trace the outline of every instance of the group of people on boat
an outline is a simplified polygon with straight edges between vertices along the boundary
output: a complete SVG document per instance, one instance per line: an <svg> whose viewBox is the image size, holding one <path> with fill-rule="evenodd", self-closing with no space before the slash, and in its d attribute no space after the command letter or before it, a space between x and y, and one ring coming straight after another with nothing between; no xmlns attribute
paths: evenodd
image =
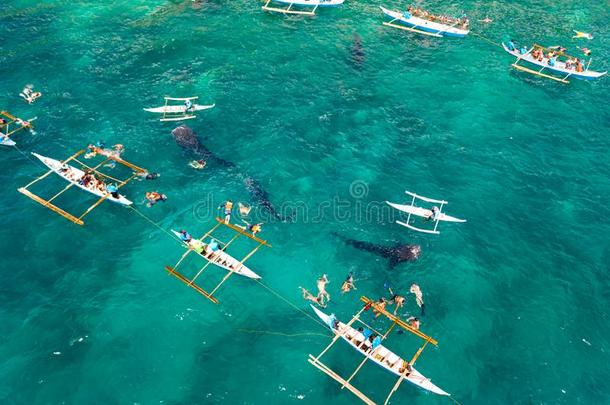
<svg viewBox="0 0 610 405"><path fill-rule="evenodd" d="M579 58L567 56L563 53L566 49L566 48L558 46L550 48L545 48L537 46L534 46L532 50L528 50L526 46L517 47L512 39L506 44L509 51L523 55L527 55L529 53L532 59L541 63L545 63L550 67L560 66L557 65L558 62L563 63L565 70L573 70L577 72L583 72L585 68L583 61ZM561 56L565 56L567 58L564 63L557 59ZM591 53L587 48L584 49L588 51L587 55Z"/></svg>
<svg viewBox="0 0 610 405"><path fill-rule="evenodd" d="M460 18L453 17L444 15L435 15L430 13L426 10L410 5L407 10L410 15L430 21L446 25L450 25L462 29L467 30L469 26L470 22L468 18L464 16Z"/></svg>
<svg viewBox="0 0 610 405"><path fill-rule="evenodd" d="M81 174L65 163L58 169L59 174L71 181L75 182L80 185L92 191L96 191L105 194L110 194L113 198L117 199L121 198L118 192L118 186L113 183L108 184L95 176L95 171L89 169Z"/></svg>

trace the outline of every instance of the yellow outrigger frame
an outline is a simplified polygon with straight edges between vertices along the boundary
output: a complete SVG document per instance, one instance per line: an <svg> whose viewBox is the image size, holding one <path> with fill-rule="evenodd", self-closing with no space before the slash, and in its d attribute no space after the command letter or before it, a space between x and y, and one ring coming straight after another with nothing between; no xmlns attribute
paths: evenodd
<svg viewBox="0 0 610 405"><path fill-rule="evenodd" d="M205 265L197 271L194 277L190 279L184 275L180 273L177 269L187 256L195 251L187 245L187 250L173 267L168 265L165 266L165 270L171 275L183 282L187 286L192 288L217 305L219 301L214 296L214 294L226 280L236 272L227 270L227 275L209 292L198 285L195 282L207 267L214 263L208 260ZM222 243L224 252L239 236L245 236L257 242L257 246L252 249L249 253L240 260L239 265L242 265L263 246L272 247L268 242L253 235L238 227L219 218L215 218L217 223L202 236L198 239L202 241L208 237L212 237L217 240L220 241L217 237L213 236L213 232L223 225L236 232L236 235L231 238L227 243Z"/></svg>
<svg viewBox="0 0 610 405"><path fill-rule="evenodd" d="M418 349L397 381L386 398L384 404L387 405L391 397L398 389L403 380L409 375L409 369L416 361L428 344L439 345L436 340L420 331L410 326L407 322L378 306L377 303L362 295L360 299L365 305L358 311L345 326L350 326L357 321L380 336L384 340L396 325L424 340L422 346ZM373 401L354 386L350 382L356 375L370 357L367 355L350 376L345 379L319 360L343 335L337 333L332 339L329 345L325 347L318 356L309 355L308 362L341 384L341 389L346 388L368 405L376 405ZM392 323L385 333L380 333L360 319L360 314L370 308L388 318Z"/></svg>
<svg viewBox="0 0 610 405"><path fill-rule="evenodd" d="M27 129L33 129L31 122L37 119L37 116L29 120L24 120L14 116L6 111L0 111L0 116L5 118L6 122L2 124L0 122L0 132L4 137L9 138L14 134L22 130ZM15 123L15 128L11 131L11 125Z"/></svg>
<svg viewBox="0 0 610 405"><path fill-rule="evenodd" d="M142 173L146 172L146 169L141 168L116 156L108 155L104 155L105 159L94 167L91 167L77 159L81 155L87 150L81 150L61 162L64 164L73 161L78 163L84 168L103 178L109 179L118 183L117 188L121 188L137 176ZM76 184L71 182L65 187L49 199L45 199L31 192L28 188L56 171L50 170L29 183L25 186L18 189L19 192L74 223L82 226L84 223L82 219L109 197L110 193L99 199L81 214L77 216L68 212L51 202ZM97 169L111 160L133 170L133 174L124 180L118 179L97 170ZM94 150L99 152L99 149Z"/></svg>

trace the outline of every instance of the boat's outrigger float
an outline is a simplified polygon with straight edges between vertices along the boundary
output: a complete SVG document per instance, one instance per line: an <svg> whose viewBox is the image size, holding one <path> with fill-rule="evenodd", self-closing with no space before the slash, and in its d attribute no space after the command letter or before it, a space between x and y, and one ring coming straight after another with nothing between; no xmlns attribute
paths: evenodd
<svg viewBox="0 0 610 405"><path fill-rule="evenodd" d="M271 245L264 240L257 237L234 225L226 222L220 218L216 218L217 223L201 237L197 239L193 238L186 240L180 237L181 232L172 231L187 249L174 266L165 266L165 270L171 275L175 277L217 305L218 301L213 294L224 284L231 275L236 274L256 280L262 278L243 264L258 251L263 246L271 247ZM212 264L227 270L227 273L217 285L209 292L200 287L196 282L205 269ZM178 271L178 268L189 254L194 252L205 259L207 263L195 273L193 277L189 278ZM226 252L232 243L240 236L244 236L256 242L256 246L240 260L233 257ZM230 240L225 243L212 234L221 226L225 226L236 233Z"/></svg>
<svg viewBox="0 0 610 405"><path fill-rule="evenodd" d="M216 104L206 105L195 104L195 100L198 100L198 95L193 97L180 98L168 97L164 97L165 101L165 105L161 107L148 108L144 108L144 111L155 113L162 114L160 122L189 120L197 117L193 113L195 112L213 108ZM182 102L179 104L169 104L175 101Z"/></svg>
<svg viewBox="0 0 610 405"><path fill-rule="evenodd" d="M569 83L568 78L572 77L583 80L592 80L597 79L607 74L607 72L598 72L589 70L591 59L586 63L586 67L578 68L580 63L579 59L558 51L535 44L529 50L525 49L523 54L519 49L510 49L506 44L502 43L502 46L506 52L517 58L515 62L511 65L516 70L566 84ZM541 68L539 69L533 69L518 64L523 61ZM544 57L545 52L553 52L556 56L552 58ZM548 71L561 76L560 77L542 73ZM575 66L570 66L570 61L578 61ZM566 58L567 62L558 60L558 57ZM538 52L538 57L533 56Z"/></svg>
<svg viewBox="0 0 610 405"><path fill-rule="evenodd" d="M21 193L74 223L80 225L84 225L83 218L103 202L107 200L125 206L129 206L133 203L117 191L137 176L148 171L124 160L118 156L111 154L100 148L94 148L104 160L92 167L78 160L78 157L84 154L87 150L80 150L68 158L62 161L43 156L36 153L31 153L50 169L50 170L18 190ZM99 197L97 201L81 214L72 214L52 203L57 198L73 186L77 187ZM68 185L51 197L47 199L41 197L28 190L31 186L54 173L58 175L69 183ZM119 179L97 170L110 161L115 162L132 170L131 175L124 179ZM80 166L80 168L70 165L73 161Z"/></svg>
<svg viewBox="0 0 610 405"><path fill-rule="evenodd" d="M385 202L392 207L408 214L407 221L405 222L397 220L396 223L416 231L431 234L437 234L441 233L437 229L440 221L461 223L467 221L462 219L456 218L445 214L442 211L444 205L448 204L448 202L443 200L437 200L421 196L418 195L409 191L405 191L406 194L411 196L412 200L410 205L397 204L387 201ZM410 220L412 215L421 217L427 220L434 221L434 229L423 229L411 225ZM430 209L415 206L416 200L438 205L440 206L434 206Z"/></svg>
<svg viewBox="0 0 610 405"><path fill-rule="evenodd" d="M320 7L336 7L342 5L345 0L266 0L265 4L261 9L265 11L286 14L299 15L314 16L316 11ZM270 4L275 2L288 6L284 8L270 6ZM295 6L301 9L294 9ZM308 12L307 8L311 8Z"/></svg>
<svg viewBox="0 0 610 405"><path fill-rule="evenodd" d="M11 139L10 137L15 134L22 130L33 130L32 122L37 119L35 117L28 120L24 120L20 118L14 116L6 111L0 111L0 145L7 146L15 146L16 142Z"/></svg>
<svg viewBox="0 0 610 405"><path fill-rule="evenodd" d="M318 309L312 306L313 310L324 322L334 334L330 344L326 346L318 356L309 355L308 362L329 376L340 384L342 389L346 388L368 405L376 403L354 386L351 382L366 362L370 360L386 370L391 372L399 377L383 403L387 405L390 399L405 379L416 386L439 395L449 396L450 394L435 385L427 378L417 371L414 367L416 361L428 344L439 345L436 340L411 326L407 322L378 306L374 301L362 296L361 300L365 305L352 318L348 323L339 322L333 315L327 315ZM325 364L319 360L340 338L344 340L365 357L351 375L346 379L342 377ZM424 342L409 361L405 360L388 349L381 344L393 329L397 325L403 329L421 338ZM383 333L377 331L360 318L361 314L368 309L372 309L376 312L383 315L392 322L388 329ZM373 342L362 332L351 325L358 321L369 333L375 333L379 339L378 343Z"/></svg>

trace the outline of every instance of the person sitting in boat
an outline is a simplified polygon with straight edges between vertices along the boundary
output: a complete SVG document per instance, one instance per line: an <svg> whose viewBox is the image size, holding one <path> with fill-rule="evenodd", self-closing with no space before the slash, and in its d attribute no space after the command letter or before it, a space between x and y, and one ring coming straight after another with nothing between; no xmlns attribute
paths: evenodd
<svg viewBox="0 0 610 405"><path fill-rule="evenodd" d="M184 242L188 243L192 240L192 236L186 231L184 230L180 230L179 233L179 238Z"/></svg>
<svg viewBox="0 0 610 405"><path fill-rule="evenodd" d="M194 106L191 100L189 99L187 99L184 104L185 104L185 111L188 112L189 112L193 110Z"/></svg>
<svg viewBox="0 0 610 405"><path fill-rule="evenodd" d="M554 57L550 57L547 62L550 67L551 65L551 67L555 66L557 58L556 56L552 56Z"/></svg>
<svg viewBox="0 0 610 405"><path fill-rule="evenodd" d="M440 209L438 207L434 206L431 209L429 214L427 214L426 220L429 220L436 221L440 213Z"/></svg>
<svg viewBox="0 0 610 405"><path fill-rule="evenodd" d="M328 325L330 328L334 329L338 329L339 325L339 321L337 319L334 313L329 316Z"/></svg>
<svg viewBox="0 0 610 405"><path fill-rule="evenodd" d="M114 184L109 184L105 187L106 191L110 193L111 194L113 198L118 199L120 196L118 192L118 188L116 184L112 183Z"/></svg>
<svg viewBox="0 0 610 405"><path fill-rule="evenodd" d="M517 49L516 48L514 41L512 39L508 41L507 46L508 50L512 52L513 52Z"/></svg>
<svg viewBox="0 0 610 405"><path fill-rule="evenodd" d="M521 55L525 55L528 51L526 47L524 46L522 46L519 51L519 52Z"/></svg>
<svg viewBox="0 0 610 405"><path fill-rule="evenodd" d="M576 67L576 72L582 72L584 71L584 67L580 59L576 59L575 65Z"/></svg>
<svg viewBox="0 0 610 405"><path fill-rule="evenodd" d="M208 246L212 251L212 252L216 252L220 249L218 241L214 240L216 239L211 238L211 240Z"/></svg>
<svg viewBox="0 0 610 405"><path fill-rule="evenodd" d="M371 350L374 350L381 345L382 341L382 340L381 336L377 335L376 335L372 341Z"/></svg>
<svg viewBox="0 0 610 405"><path fill-rule="evenodd" d="M167 196L165 194L161 194L155 191L151 191L153 192L147 192L145 196L148 201L147 206L151 207L158 202L163 202L167 200Z"/></svg>

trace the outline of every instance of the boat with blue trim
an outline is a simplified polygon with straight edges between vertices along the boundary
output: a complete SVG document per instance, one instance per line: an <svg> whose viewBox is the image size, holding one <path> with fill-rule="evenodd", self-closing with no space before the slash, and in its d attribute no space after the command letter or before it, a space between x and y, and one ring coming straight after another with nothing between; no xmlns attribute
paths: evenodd
<svg viewBox="0 0 610 405"><path fill-rule="evenodd" d="M433 15L426 11L410 6L408 11L403 12L390 10L380 6L383 13L393 19L389 22L383 22L384 25L425 35L436 37L465 37L469 32L468 28L469 22L467 18L455 18L444 16Z"/></svg>

